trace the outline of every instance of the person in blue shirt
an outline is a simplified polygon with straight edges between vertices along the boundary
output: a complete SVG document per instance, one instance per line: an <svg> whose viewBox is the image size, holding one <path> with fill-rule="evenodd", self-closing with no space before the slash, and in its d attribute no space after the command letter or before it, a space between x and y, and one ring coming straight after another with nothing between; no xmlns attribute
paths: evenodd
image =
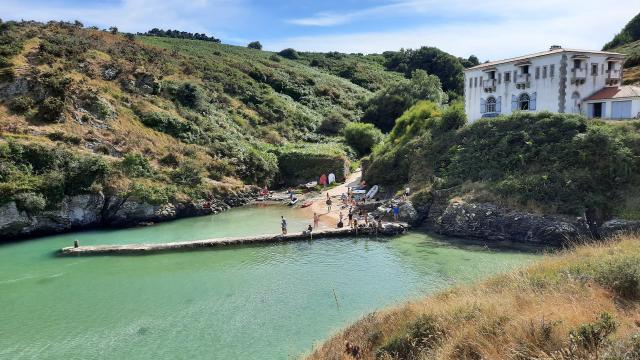
<svg viewBox="0 0 640 360"><path fill-rule="evenodd" d="M399 213L399 205L397 204L396 203L393 207L393 214L394 222L397 221L398 221Z"/></svg>

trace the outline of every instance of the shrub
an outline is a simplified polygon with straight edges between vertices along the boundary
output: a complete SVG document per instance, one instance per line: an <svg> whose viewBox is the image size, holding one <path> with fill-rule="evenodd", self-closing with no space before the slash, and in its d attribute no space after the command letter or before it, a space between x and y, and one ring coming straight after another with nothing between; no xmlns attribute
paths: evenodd
<svg viewBox="0 0 640 360"><path fill-rule="evenodd" d="M324 134L331 135L336 135L342 133L346 126L348 122L343 115L337 112L333 112L326 116L322 121L318 129L319 132Z"/></svg>
<svg viewBox="0 0 640 360"><path fill-rule="evenodd" d="M143 155L138 153L127 153L124 157L121 163L122 170L129 176L134 177L148 177L153 175L153 170L150 164L148 159Z"/></svg>
<svg viewBox="0 0 640 360"><path fill-rule="evenodd" d="M252 41L254 42L250 42L247 46L249 48L258 50L262 50L262 44L258 41Z"/></svg>
<svg viewBox="0 0 640 360"><path fill-rule="evenodd" d="M177 184L189 186L195 186L201 184L203 179L204 169L200 164L190 159L184 161L172 172L171 177Z"/></svg>
<svg viewBox="0 0 640 360"><path fill-rule="evenodd" d="M48 122L57 122L61 121L61 117L64 110L64 102L58 98L54 97L47 97L42 103L39 108L39 115L42 120Z"/></svg>
<svg viewBox="0 0 640 360"><path fill-rule="evenodd" d="M334 144L297 144L283 147L277 150L277 155L278 165L283 183L290 185L297 185L310 181L319 179L322 174L327 174L334 173L337 181L342 181L345 177L345 170L348 169L348 160L345 153L341 148Z"/></svg>
<svg viewBox="0 0 640 360"><path fill-rule="evenodd" d="M287 58L293 60L299 59L300 56L296 50L291 48L287 48L287 49L282 50L277 54L280 55L282 57Z"/></svg>
<svg viewBox="0 0 640 360"><path fill-rule="evenodd" d="M176 92L176 98L179 103L184 106L195 109L199 109L202 105L204 96L202 90L199 86L189 83L185 83L179 87Z"/></svg>
<svg viewBox="0 0 640 360"><path fill-rule="evenodd" d="M26 112L30 110L35 104L34 100L28 96L19 96L10 100L9 105L10 110L16 113L21 114Z"/></svg>
<svg viewBox="0 0 640 360"><path fill-rule="evenodd" d="M344 129L345 139L347 144L353 147L361 156L370 153L374 145L378 144L383 138L381 131L371 124L359 123L351 123Z"/></svg>
<svg viewBox="0 0 640 360"><path fill-rule="evenodd" d="M577 346L580 350L585 351L589 354L593 354L597 359L600 350L603 346L608 336L616 330L617 324L611 315L607 313L602 313L597 321L581 325L580 327L570 332L570 339L573 344Z"/></svg>
<svg viewBox="0 0 640 360"><path fill-rule="evenodd" d="M42 194L36 193L21 193L14 196L14 199L19 210L27 212L31 214L35 214L42 211L46 208L46 200Z"/></svg>

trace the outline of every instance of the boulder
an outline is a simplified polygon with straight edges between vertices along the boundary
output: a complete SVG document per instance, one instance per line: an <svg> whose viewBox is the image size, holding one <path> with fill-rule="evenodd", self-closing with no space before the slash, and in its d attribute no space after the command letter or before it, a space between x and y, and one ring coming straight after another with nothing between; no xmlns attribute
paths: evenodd
<svg viewBox="0 0 640 360"><path fill-rule="evenodd" d="M608 237L628 233L640 233L640 221L636 220L631 220L613 219L606 222L602 224L598 230L600 236L604 237Z"/></svg>

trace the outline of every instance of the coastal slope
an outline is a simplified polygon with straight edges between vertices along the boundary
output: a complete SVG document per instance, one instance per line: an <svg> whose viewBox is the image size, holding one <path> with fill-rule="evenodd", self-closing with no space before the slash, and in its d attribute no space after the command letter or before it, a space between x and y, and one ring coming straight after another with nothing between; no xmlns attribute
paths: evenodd
<svg viewBox="0 0 640 360"><path fill-rule="evenodd" d="M550 255L530 266L506 274L493 277L476 285L461 286L393 308L369 314L319 346L308 356L307 360L366 359L613 359L630 360L640 358L640 235L617 236L605 243L585 244L555 255Z"/></svg>

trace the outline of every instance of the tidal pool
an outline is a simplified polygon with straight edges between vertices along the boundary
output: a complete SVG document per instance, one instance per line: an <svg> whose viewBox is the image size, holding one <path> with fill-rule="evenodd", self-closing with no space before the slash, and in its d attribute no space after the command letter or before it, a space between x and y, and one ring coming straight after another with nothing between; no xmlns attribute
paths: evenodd
<svg viewBox="0 0 640 360"><path fill-rule="evenodd" d="M348 238L226 248L207 251L171 253L146 256L84 257L61 258L54 252L78 239L82 245L180 241L218 237L278 233L280 214L288 218L291 231L302 230L310 221L289 208L244 207L213 216L185 219L143 228L91 231L46 237L0 246L0 359L295 359L312 349L314 345L368 312L440 290L457 283L470 281L525 264L538 256L534 252L514 249L491 249L478 245L465 245L417 232L391 239Z"/></svg>

